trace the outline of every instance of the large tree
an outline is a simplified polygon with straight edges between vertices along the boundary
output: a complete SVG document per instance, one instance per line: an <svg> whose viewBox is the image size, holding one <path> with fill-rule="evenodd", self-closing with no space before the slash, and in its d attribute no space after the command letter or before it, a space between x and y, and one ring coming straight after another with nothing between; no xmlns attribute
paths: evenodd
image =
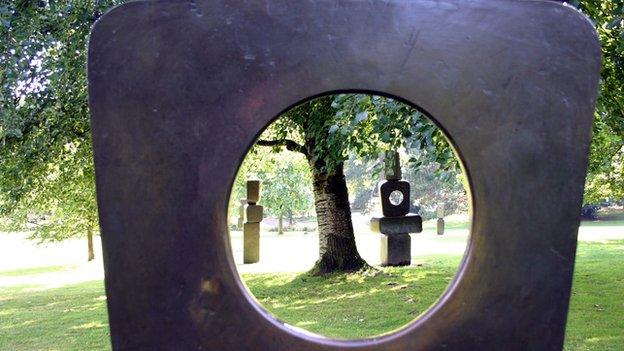
<svg viewBox="0 0 624 351"><path fill-rule="evenodd" d="M22 229L30 218L34 223L33 237L42 240L60 240L76 236L87 236L88 260L93 258L93 234L98 228L87 97L86 68L86 46L91 26L105 10L121 1L51 1L17 0L0 3L0 213L3 217L4 229Z"/></svg>
<svg viewBox="0 0 624 351"><path fill-rule="evenodd" d="M356 247L347 186L344 171L344 165L350 154L366 158L377 158L380 153L387 150L395 150L401 147L418 147L422 149L436 149L436 144L444 138L431 122L414 108L398 101L383 97L364 94L340 94L340 95L320 97L302 104L287 112L270 127L257 142L258 146L283 147L291 151L302 153L306 157L311 171L315 208L317 216L319 240L319 258L312 270L313 274L323 274L335 271L352 271L364 268L368 265L360 256ZM438 155L452 152L446 147Z"/></svg>

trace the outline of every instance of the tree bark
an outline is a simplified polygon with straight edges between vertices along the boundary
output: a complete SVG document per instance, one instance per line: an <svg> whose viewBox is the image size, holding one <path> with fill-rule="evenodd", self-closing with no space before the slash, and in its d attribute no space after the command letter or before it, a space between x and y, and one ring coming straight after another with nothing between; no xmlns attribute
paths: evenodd
<svg viewBox="0 0 624 351"><path fill-rule="evenodd" d="M370 266L360 257L356 246L346 183L343 171L343 164L339 164L327 172L327 160L331 158L331 153L326 150L329 145L327 139L331 123L323 123L329 122L333 119L335 112L332 106L333 97L327 96L315 100L314 104L304 104L301 110L298 106L294 113L289 117L300 129L303 133L303 145L290 139L270 140L259 140L256 145L269 146L283 146L289 150L302 153L308 161L313 177L313 185L319 237L319 258L310 272L315 275L320 275L335 272L347 272L359 270ZM316 147L320 145L325 147Z"/></svg>
<svg viewBox="0 0 624 351"><path fill-rule="evenodd" d="M278 235L282 235L283 233L283 216L284 215L280 214L278 220Z"/></svg>
<svg viewBox="0 0 624 351"><path fill-rule="evenodd" d="M88 229L87 232L88 255L88 261L91 261L95 259L93 241L93 233L92 229Z"/></svg>
<svg viewBox="0 0 624 351"><path fill-rule="evenodd" d="M345 177L341 166L331 174L313 169L313 186L318 226L319 240L319 258L310 273L320 275L339 271L342 272L357 271L369 266L360 256L356 246Z"/></svg>

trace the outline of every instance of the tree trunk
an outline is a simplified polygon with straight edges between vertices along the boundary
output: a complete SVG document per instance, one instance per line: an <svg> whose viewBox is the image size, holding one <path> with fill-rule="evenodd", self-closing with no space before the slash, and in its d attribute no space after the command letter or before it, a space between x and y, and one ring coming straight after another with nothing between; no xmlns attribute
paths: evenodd
<svg viewBox="0 0 624 351"><path fill-rule="evenodd" d="M318 226L319 240L319 259L311 271L313 275L320 275L338 271L345 272L359 270L369 266L358 254L356 246L346 183L341 164L336 171L330 174L313 169L313 186Z"/></svg>
<svg viewBox="0 0 624 351"><path fill-rule="evenodd" d="M292 227L294 223L293 222L293 215L292 211L289 211L288 216L289 222L289 226Z"/></svg>
<svg viewBox="0 0 624 351"><path fill-rule="evenodd" d="M283 233L283 216L284 215L280 214L278 220L278 235L282 235Z"/></svg>
<svg viewBox="0 0 624 351"><path fill-rule="evenodd" d="M95 259L93 243L93 233L92 229L88 229L87 232L88 255L88 261L91 261Z"/></svg>

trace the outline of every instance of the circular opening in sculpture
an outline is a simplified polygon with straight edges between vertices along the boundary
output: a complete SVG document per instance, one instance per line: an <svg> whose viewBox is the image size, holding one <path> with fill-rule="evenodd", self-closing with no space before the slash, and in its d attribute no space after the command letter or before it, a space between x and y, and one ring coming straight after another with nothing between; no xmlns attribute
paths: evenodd
<svg viewBox="0 0 624 351"><path fill-rule="evenodd" d="M337 339L363 339L391 333L412 323L440 298L456 275L468 241L471 216L468 183L459 159L442 131L422 112L412 105L384 96L364 94L338 94L322 96L302 103L283 113L262 132L242 163L232 189L228 216L233 256L241 279L260 305L289 327Z"/></svg>
<svg viewBox="0 0 624 351"><path fill-rule="evenodd" d="M392 205L397 206L399 205L403 202L404 198L403 194L401 191L395 190L393 191L392 191L389 197L389 200Z"/></svg>

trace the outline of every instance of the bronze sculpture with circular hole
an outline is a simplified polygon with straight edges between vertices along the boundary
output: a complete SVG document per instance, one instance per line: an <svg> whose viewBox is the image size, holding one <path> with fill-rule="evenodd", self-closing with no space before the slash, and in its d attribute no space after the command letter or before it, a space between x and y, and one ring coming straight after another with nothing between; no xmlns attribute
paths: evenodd
<svg viewBox="0 0 624 351"><path fill-rule="evenodd" d="M111 11L95 24L89 43L88 70L94 154L106 277L106 290L113 349L120 350L556 350L562 348L575 253L580 208L600 63L600 48L592 25L575 9L554 1L462 0L370 1L160 1L131 1ZM375 339L338 341L299 332L270 317L249 295L238 278L231 255L226 219L229 191L241 160L263 128L286 109L314 96L340 91L375 92L419 106L442 128L463 161L469 181L474 214L471 239L459 273L439 301L410 326Z"/></svg>
<svg viewBox="0 0 624 351"><path fill-rule="evenodd" d="M371 232L381 234L380 260L382 266L403 266L411 264L411 240L410 233L422 233L422 218L418 215L408 215L410 208L410 183L401 180L400 155L395 151L390 151L385 154L385 180L379 187L383 217L373 217L370 222ZM393 202L392 194L399 194L400 201Z"/></svg>

